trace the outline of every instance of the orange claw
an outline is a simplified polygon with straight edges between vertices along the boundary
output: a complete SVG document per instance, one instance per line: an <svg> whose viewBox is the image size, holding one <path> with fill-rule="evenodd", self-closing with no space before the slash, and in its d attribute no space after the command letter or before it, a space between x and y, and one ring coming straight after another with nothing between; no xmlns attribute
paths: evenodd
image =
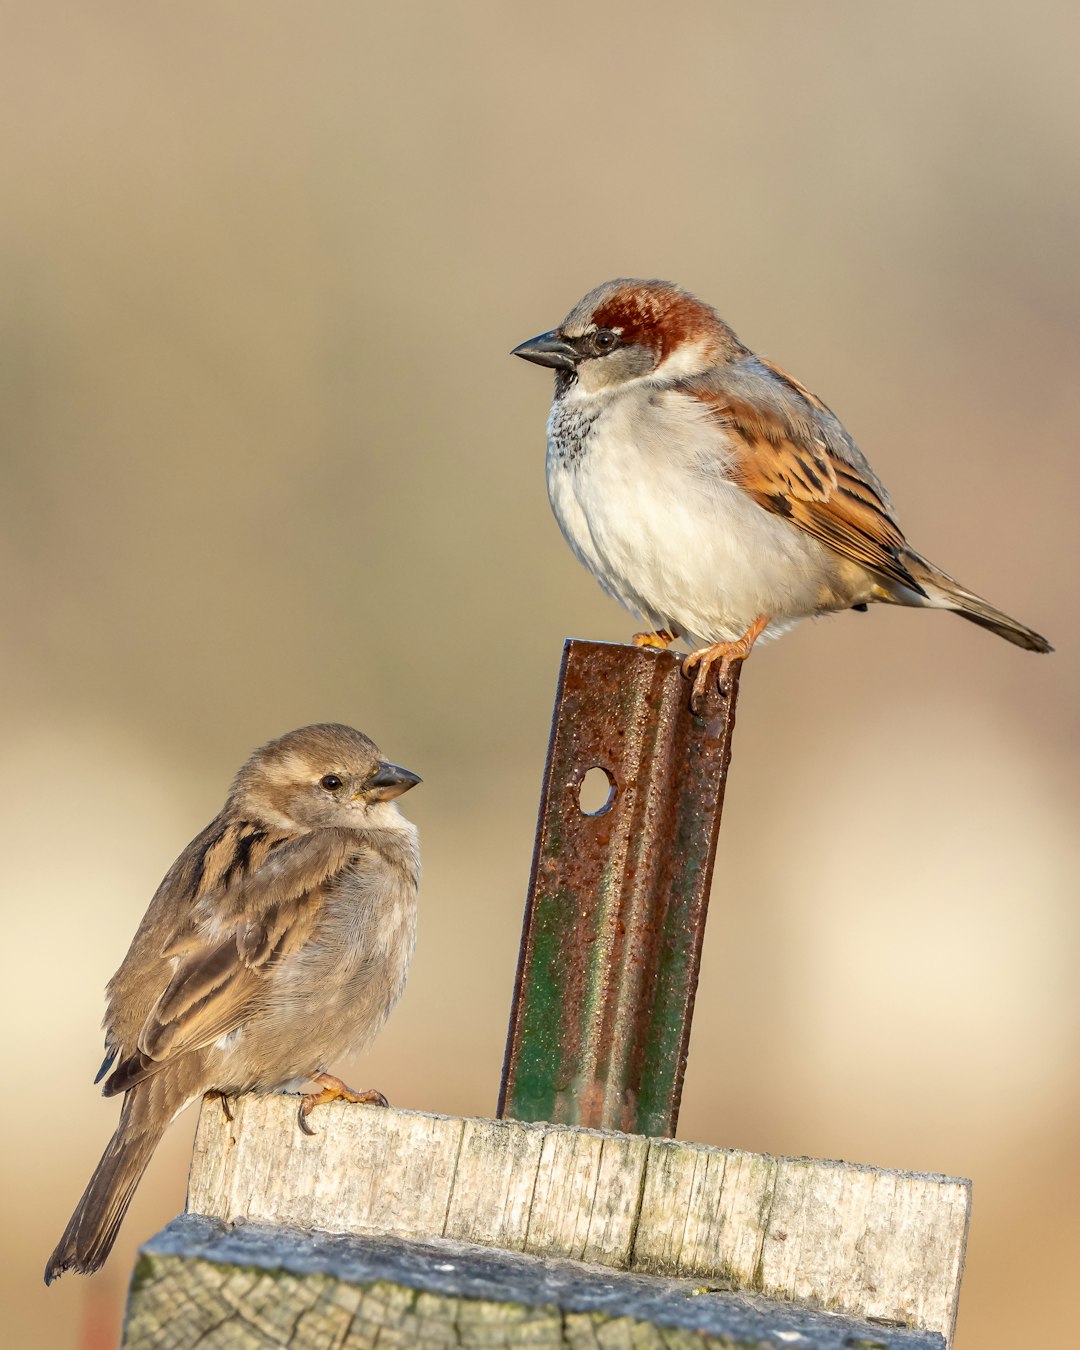
<svg viewBox="0 0 1080 1350"><path fill-rule="evenodd" d="M632 639L633 646L662 650L666 650L675 639L676 635L666 630L659 630L655 632L640 632L635 634Z"/></svg>
<svg viewBox="0 0 1080 1350"><path fill-rule="evenodd" d="M301 1131L310 1136L315 1133L307 1122L307 1117L315 1106L336 1100L343 1100L350 1103L375 1105L383 1107L388 1106L388 1102L384 1095L376 1090L370 1089L358 1092L349 1088L341 1079L329 1074L319 1074L312 1078L312 1082L323 1085L319 1093L306 1094L301 1099L298 1114L298 1123Z"/></svg>
<svg viewBox="0 0 1080 1350"><path fill-rule="evenodd" d="M688 679L696 666L698 667L691 696L691 707L696 713L699 709L713 668L719 662L718 687L722 695L726 695L728 680L732 666L748 656L757 639L769 622L768 616L758 616L741 637L733 641L716 643L699 649L686 656L682 664L682 672Z"/></svg>

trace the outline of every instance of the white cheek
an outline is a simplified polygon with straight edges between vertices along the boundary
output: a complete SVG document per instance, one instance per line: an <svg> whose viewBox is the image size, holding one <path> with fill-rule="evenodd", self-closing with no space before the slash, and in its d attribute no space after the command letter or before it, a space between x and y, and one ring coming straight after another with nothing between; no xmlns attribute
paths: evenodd
<svg viewBox="0 0 1080 1350"><path fill-rule="evenodd" d="M658 365L651 378L667 382L700 374L714 364L716 358L713 343L704 338L694 343L682 342Z"/></svg>
<svg viewBox="0 0 1080 1350"><path fill-rule="evenodd" d="M704 337L695 342L682 342L655 368L642 374L621 380L614 384L603 378L603 362L598 360L585 361L579 366L577 379L564 396L565 401L572 403L607 393L624 392L639 386L654 383L667 385L675 381L700 375L714 365L716 360L715 342Z"/></svg>
<svg viewBox="0 0 1080 1350"><path fill-rule="evenodd" d="M566 396L571 401L577 401L583 398L588 398L612 388L611 384L603 379L602 362L595 360L587 360L578 365L577 378Z"/></svg>

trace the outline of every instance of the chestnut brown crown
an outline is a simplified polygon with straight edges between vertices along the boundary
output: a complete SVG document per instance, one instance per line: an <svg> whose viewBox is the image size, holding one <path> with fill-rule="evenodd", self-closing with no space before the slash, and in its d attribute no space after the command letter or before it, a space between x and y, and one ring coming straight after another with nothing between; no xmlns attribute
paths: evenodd
<svg viewBox="0 0 1080 1350"><path fill-rule="evenodd" d="M583 297L558 327L515 348L513 354L556 369L566 381L578 377L587 388L599 388L658 373L668 363L680 365L677 374L706 369L748 352L712 307L676 285L665 281L621 278L604 283Z"/></svg>

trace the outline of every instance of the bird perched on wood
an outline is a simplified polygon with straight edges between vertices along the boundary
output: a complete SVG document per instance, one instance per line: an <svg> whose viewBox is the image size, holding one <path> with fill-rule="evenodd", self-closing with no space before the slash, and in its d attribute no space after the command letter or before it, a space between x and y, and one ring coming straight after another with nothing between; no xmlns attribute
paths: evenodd
<svg viewBox="0 0 1080 1350"><path fill-rule="evenodd" d="M981 599L910 548L897 524L888 494L854 441L827 405L777 365L749 350L710 306L669 282L622 279L603 284L582 298L559 327L516 347L513 354L555 370L555 391L548 424L547 483L554 514L573 552L609 593L650 626L634 643L662 648L683 637L696 647L683 661L687 676L696 669L693 700L698 705L714 667L722 684L733 663L746 657L758 638L779 635L801 618L880 602L950 610L1030 651L1052 651L1046 639Z"/></svg>
<svg viewBox="0 0 1080 1350"><path fill-rule="evenodd" d="M257 749L236 775L223 810L184 850L161 882L122 964L108 985L105 1059L97 1078L105 1095L123 1094L120 1122L44 1272L46 1284L68 1270L91 1273L105 1262L139 1180L165 1128L194 1099L211 1092L229 1096L316 1084L323 1090L301 1098L301 1126L314 1105L337 1098L386 1104L379 1092L355 1093L326 1071L334 1060L369 1044L402 994L414 948L419 867L418 833L393 800L421 781L415 774L387 762L369 738L344 724L318 724L293 731Z"/></svg>

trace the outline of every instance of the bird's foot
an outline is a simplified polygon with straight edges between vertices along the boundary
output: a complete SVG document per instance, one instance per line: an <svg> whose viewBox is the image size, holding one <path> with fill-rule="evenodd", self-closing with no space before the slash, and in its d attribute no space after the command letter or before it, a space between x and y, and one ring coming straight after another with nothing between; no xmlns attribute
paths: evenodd
<svg viewBox="0 0 1080 1350"><path fill-rule="evenodd" d="M224 1092L213 1090L204 1094L204 1099L208 1102L217 1097L226 1121L230 1123L234 1121L234 1114L229 1102L228 1095Z"/></svg>
<svg viewBox="0 0 1080 1350"><path fill-rule="evenodd" d="M768 616L759 616L741 637L733 641L716 643L699 649L686 656L682 664L682 672L688 679L697 667L691 697L691 707L695 713L699 712L713 669L718 666L717 683L721 696L727 697L730 687L730 675L735 664L746 658L769 621Z"/></svg>
<svg viewBox="0 0 1080 1350"><path fill-rule="evenodd" d="M675 639L676 635L666 630L659 630L655 632L644 632L636 633L632 639L632 644L636 647L647 648L665 651Z"/></svg>
<svg viewBox="0 0 1080 1350"><path fill-rule="evenodd" d="M355 1104L366 1104L387 1107L389 1102L381 1092L371 1089L358 1092L349 1088L341 1079L329 1074L320 1074L313 1077L312 1082L322 1085L322 1091L304 1095L301 1099L298 1114L298 1123L301 1130L308 1135L314 1135L314 1131L307 1122L307 1117L315 1106L336 1100L341 1100Z"/></svg>

